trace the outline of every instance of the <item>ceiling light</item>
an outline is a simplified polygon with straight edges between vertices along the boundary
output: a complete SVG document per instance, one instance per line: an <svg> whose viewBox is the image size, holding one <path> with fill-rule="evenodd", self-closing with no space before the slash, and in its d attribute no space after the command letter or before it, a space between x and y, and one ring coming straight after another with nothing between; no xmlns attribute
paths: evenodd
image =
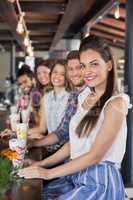
<svg viewBox="0 0 133 200"><path fill-rule="evenodd" d="M16 30L17 32L21 34L24 33L24 27L23 22L24 18L23 20L25 13L24 12L22 13L21 14L19 18L18 24Z"/></svg>
<svg viewBox="0 0 133 200"><path fill-rule="evenodd" d="M29 31L27 31L27 32L24 39L24 45L27 47L28 46L30 42L29 37Z"/></svg>
<svg viewBox="0 0 133 200"><path fill-rule="evenodd" d="M119 4L117 5L116 6L114 15L116 19L119 19L120 17L120 11Z"/></svg>

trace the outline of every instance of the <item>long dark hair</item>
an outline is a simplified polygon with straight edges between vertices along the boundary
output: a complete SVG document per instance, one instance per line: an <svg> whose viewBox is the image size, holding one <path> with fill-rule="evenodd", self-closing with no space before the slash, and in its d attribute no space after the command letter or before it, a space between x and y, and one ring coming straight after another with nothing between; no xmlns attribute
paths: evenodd
<svg viewBox="0 0 133 200"><path fill-rule="evenodd" d="M98 119L101 111L105 103L113 94L117 89L116 84L116 76L115 65L114 60L112 55L111 50L105 40L96 36L90 36L82 40L79 51L79 52L81 56L81 53L88 50L89 49L91 49L99 53L103 60L107 63L107 62L111 62L112 68L109 72L108 74L106 88L104 93L91 109L88 112L85 116L81 121L76 130L76 132L79 137L83 136L88 136L90 132L94 127L95 126Z"/></svg>

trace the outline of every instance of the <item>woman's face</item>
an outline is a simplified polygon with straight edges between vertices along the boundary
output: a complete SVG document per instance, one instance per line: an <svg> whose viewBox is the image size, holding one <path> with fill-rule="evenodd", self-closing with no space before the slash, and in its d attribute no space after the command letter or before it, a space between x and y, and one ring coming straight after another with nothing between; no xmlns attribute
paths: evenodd
<svg viewBox="0 0 133 200"><path fill-rule="evenodd" d="M51 81L53 85L53 86L60 87L64 87L65 83L65 75L66 71L65 73L65 67L64 66L60 64L56 64L54 67L54 68L51 74Z"/></svg>
<svg viewBox="0 0 133 200"><path fill-rule="evenodd" d="M50 69L45 66L41 65L37 68L37 77L38 81L42 84L41 85L45 86L46 85L50 82Z"/></svg>
<svg viewBox="0 0 133 200"><path fill-rule="evenodd" d="M80 60L81 64L83 67L83 76L84 80L89 87L96 87L105 88L108 75L108 73L112 68L110 62L106 63L97 51L91 49L87 49L89 50L83 51L80 55Z"/></svg>

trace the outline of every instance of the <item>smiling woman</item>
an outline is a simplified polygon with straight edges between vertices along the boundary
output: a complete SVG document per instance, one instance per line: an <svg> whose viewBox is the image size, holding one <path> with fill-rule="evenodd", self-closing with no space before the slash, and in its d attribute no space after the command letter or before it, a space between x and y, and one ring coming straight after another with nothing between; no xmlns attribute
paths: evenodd
<svg viewBox="0 0 133 200"><path fill-rule="evenodd" d="M52 133L57 128L60 123L62 118L63 118L67 104L69 96L69 91L68 93L69 88L68 81L66 75L66 62L63 60L57 60L54 64L51 69L50 76L50 80L51 86L52 86L50 91L44 94L41 105L41 119L39 125L39 126L29 130L28 134L29 138L37 138L41 137L48 132L48 133Z"/></svg>

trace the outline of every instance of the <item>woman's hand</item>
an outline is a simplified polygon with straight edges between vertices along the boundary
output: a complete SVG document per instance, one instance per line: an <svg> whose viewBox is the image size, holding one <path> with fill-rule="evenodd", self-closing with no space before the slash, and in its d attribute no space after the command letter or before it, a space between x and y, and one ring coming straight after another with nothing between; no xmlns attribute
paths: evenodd
<svg viewBox="0 0 133 200"><path fill-rule="evenodd" d="M9 136L13 135L13 133L11 129L6 129L0 133L0 138L8 137Z"/></svg>
<svg viewBox="0 0 133 200"><path fill-rule="evenodd" d="M18 175L21 177L23 177L27 179L36 178L46 179L45 180L51 179L50 176L50 171L49 169L45 169L41 167L37 166L32 166L30 167L24 168L20 170L19 169Z"/></svg>
<svg viewBox="0 0 133 200"><path fill-rule="evenodd" d="M37 133L31 131L33 130L30 131L29 129L28 134L28 138L31 139L41 139L45 136L43 135L42 134L37 132Z"/></svg>
<svg viewBox="0 0 133 200"><path fill-rule="evenodd" d="M27 159L24 159L24 166L26 167L34 164L35 163L37 162L29 158L25 158Z"/></svg>

